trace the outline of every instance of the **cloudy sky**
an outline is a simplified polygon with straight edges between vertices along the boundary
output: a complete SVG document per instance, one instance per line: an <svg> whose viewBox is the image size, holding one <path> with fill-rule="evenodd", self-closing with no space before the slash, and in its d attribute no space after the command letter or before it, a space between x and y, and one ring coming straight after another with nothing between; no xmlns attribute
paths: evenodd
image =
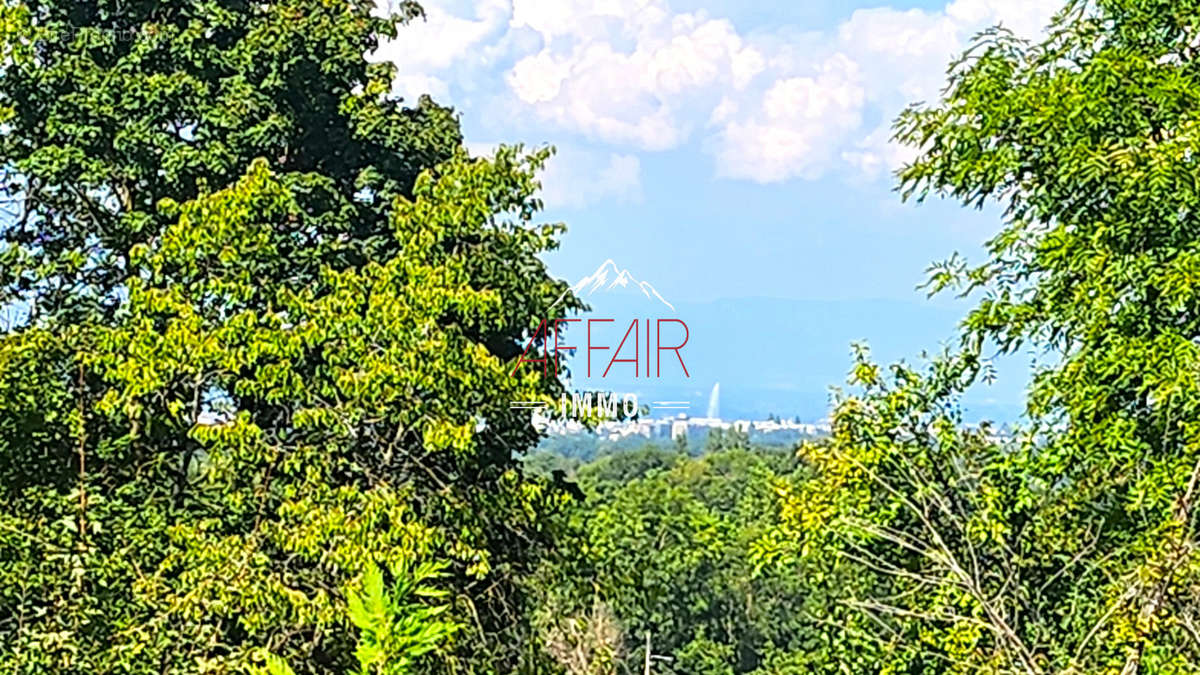
<svg viewBox="0 0 1200 675"><path fill-rule="evenodd" d="M907 359L952 337L962 309L951 297L928 300L916 289L929 263L959 252L977 260L983 242L999 228L996 212L967 210L951 203L900 204L891 174L907 156L889 141L891 122L908 102L935 99L944 84L945 68L978 31L999 23L1023 36L1036 37L1063 0L535 0L423 0L428 19L408 27L376 56L397 63L396 91L411 100L426 93L459 109L471 149L484 154L497 143L552 144L558 152L543 178L547 218L569 224L562 249L547 258L553 273L575 282L610 257L677 304L695 326L693 400L716 380L746 415L785 411L816 419L825 412L825 388L845 378L850 341L868 340L880 360ZM969 395L967 405L986 417L1010 417L1018 410L1026 361L1002 360L1000 382Z"/></svg>
<svg viewBox="0 0 1200 675"><path fill-rule="evenodd" d="M914 290L927 264L956 250L972 255L996 226L995 213L964 211L953 205L900 205L890 173L906 155L888 142L890 122L907 102L937 97L947 63L981 28L1000 23L1024 35L1037 35L1061 0L957 0L947 3L894 0L891 5L847 0L423 0L428 18L408 27L378 55L399 65L396 90L409 98L425 93L460 110L468 141L480 153L496 143L552 144L559 150L544 178L548 218L569 223L563 249L549 258L554 272L575 280L609 257L649 279L667 296L692 301L753 296L832 300L862 298L919 299Z"/></svg>

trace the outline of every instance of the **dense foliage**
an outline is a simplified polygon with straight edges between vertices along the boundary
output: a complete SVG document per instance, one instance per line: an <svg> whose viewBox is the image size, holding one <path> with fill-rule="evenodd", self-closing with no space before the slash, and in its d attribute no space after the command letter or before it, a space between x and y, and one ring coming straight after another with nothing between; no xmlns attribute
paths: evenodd
<svg viewBox="0 0 1200 675"><path fill-rule="evenodd" d="M586 496L574 514L570 552L547 562L537 579L544 598L540 619L546 644L571 675L642 672L649 651L653 672L696 675L806 673L864 663L866 642L832 640L854 616L835 602L855 580L843 575L854 570L846 565L799 575L795 568L759 565L754 554L757 543L778 525L778 490L785 485L811 480L808 470L789 450L749 446L744 433L712 433L703 451L694 457L676 448L647 447L602 456L575 469L573 476ZM538 465L547 466L546 458L535 456Z"/></svg>
<svg viewBox="0 0 1200 675"><path fill-rule="evenodd" d="M559 379L512 368L541 320L581 309L539 259L556 245L562 226L538 224L537 175L549 153L506 146L487 159L468 156L452 111L423 98L412 107L388 95L393 68L365 56L421 11L405 2L387 16L368 0L165 0L154 2L14 0L0 7L0 189L10 213L0 221L0 453L0 673L513 673L942 673L1200 673L1200 293L1200 135L1200 5L1192 0L1071 1L1037 43L989 30L951 69L943 98L902 113L896 136L919 154L899 175L903 196L1000 205L1004 224L981 264L955 258L931 268L931 292L953 290L975 299L956 346L917 365L878 366L859 349L847 393L837 395L831 436L788 451L751 447L743 433L713 433L701 453L679 445L601 454L574 441L524 463L540 434L514 400L558 399ZM1020 350L1038 356L1024 423L1011 434L964 424L960 394L990 377L989 355Z"/></svg>
<svg viewBox="0 0 1200 675"><path fill-rule="evenodd" d="M990 259L973 267L956 258L932 268L932 291L952 288L979 300L963 324L962 348L935 358L926 371L898 365L889 375L863 357L854 372L864 391L838 406L832 440L804 451L822 479L795 486L787 500L788 529L765 552L783 559L831 554L854 559L878 579L871 592L848 601L874 620L888 649L887 667L923 672L1068 673L1191 673L1200 661L1197 483L1200 478L1199 299L1196 271L1200 253L1196 112L1200 103L1200 6L1193 2L1098 1L1069 3L1042 42L1026 43L1000 30L988 32L952 70L943 101L910 108L898 121L898 137L921 152L900 176L907 197L947 196L969 204L1003 206L1004 228L990 243ZM1030 385L1026 427L1009 439L963 428L955 400L965 387L987 376L986 353L1033 350L1042 365Z"/></svg>
<svg viewBox="0 0 1200 675"><path fill-rule="evenodd" d="M502 149L491 159L467 158L451 111L424 100L412 109L387 96L392 68L368 64L364 55L415 11L379 19L373 2L71 2L6 3L0 17L6 61L0 76L0 162L14 215L2 226L0 300L23 313L0 337L0 659L6 672L148 673L241 672L273 653L297 672L349 672L363 643L345 603L379 567L401 588L400 572L436 562L450 611L435 653L404 651L433 669L508 671L531 643L520 581L544 551L563 495L553 483L525 479L516 456L538 438L528 418L508 409L508 400L558 396L554 378L508 376L533 322L571 307L550 308L566 286L549 278L536 254L554 246L559 227L536 225L535 173L548 153Z"/></svg>

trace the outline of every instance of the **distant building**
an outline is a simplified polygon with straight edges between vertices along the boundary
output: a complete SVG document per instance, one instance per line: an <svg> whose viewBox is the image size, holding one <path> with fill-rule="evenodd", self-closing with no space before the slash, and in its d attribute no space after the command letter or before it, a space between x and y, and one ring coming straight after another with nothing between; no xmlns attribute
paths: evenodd
<svg viewBox="0 0 1200 675"><path fill-rule="evenodd" d="M777 442L792 442L807 437L821 436L830 433L830 424L826 421L811 423L779 419L726 421L716 417L690 417L682 413L674 417L603 421L595 426L594 433L599 439L612 442L635 437L656 440L676 439L697 434L702 436L709 431L734 429L762 440L774 436ZM536 428L550 435L556 436L589 433L587 426L577 420L552 418L535 413L534 420Z"/></svg>
<svg viewBox="0 0 1200 675"><path fill-rule="evenodd" d="M676 420L671 423L671 438L676 439L680 437L687 437L689 427L688 420L685 419L681 420Z"/></svg>

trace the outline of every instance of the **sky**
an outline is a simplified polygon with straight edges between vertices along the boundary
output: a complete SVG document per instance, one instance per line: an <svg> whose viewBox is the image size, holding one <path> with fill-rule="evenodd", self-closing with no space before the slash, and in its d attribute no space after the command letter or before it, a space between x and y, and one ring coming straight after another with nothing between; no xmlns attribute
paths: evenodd
<svg viewBox="0 0 1200 675"><path fill-rule="evenodd" d="M928 265L957 251L978 260L983 242L1000 227L996 212L964 209L953 203L901 204L892 172L913 155L889 141L891 120L911 101L935 100L945 81L945 68L978 31L998 23L1023 36L1036 37L1062 3L1058 0L959 0L935 2L640 0L421 0L427 14L373 56L397 64L396 92L411 100L424 93L458 109L470 149L484 155L498 143L553 144L557 150L543 177L546 219L569 225L560 250L546 256L552 273L573 282L611 258L676 302L700 303L754 297L798 300L927 302L917 288Z"/></svg>

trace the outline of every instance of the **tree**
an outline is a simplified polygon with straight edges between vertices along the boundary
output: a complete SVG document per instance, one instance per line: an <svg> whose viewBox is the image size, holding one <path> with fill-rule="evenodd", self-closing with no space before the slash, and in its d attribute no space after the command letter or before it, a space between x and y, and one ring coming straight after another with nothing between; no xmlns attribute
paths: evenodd
<svg viewBox="0 0 1200 675"><path fill-rule="evenodd" d="M789 504L796 537L810 541L814 527L838 525L842 535L834 546L878 574L880 588L853 601L901 643L897 659L937 672L1195 673L1200 641L1195 622L1198 583L1196 491L1200 468L1197 338L1200 334L1200 302L1193 276L1200 255L1195 124L1192 113L1200 99L1200 63L1195 56L1200 7L1195 2L1069 2L1040 43L1026 43L1001 30L989 31L953 66L943 100L905 111L897 125L898 138L921 152L899 175L905 197L919 200L941 194L974 206L996 201L1003 207L1004 227L990 243L989 260L975 267L955 258L930 270L932 290L953 289L980 299L963 324L962 349L934 359L926 372L898 365L890 377L864 358L855 371L866 390L840 404L831 444L809 447L808 456L825 478L795 491ZM1043 363L1030 386L1027 423L1011 441L962 428L956 394L987 375L983 354L1031 348Z"/></svg>
<svg viewBox="0 0 1200 675"><path fill-rule="evenodd" d="M592 662L608 665L615 652L626 670L642 673L650 649L655 673L715 674L720 673L837 672L840 656L822 637L829 631L811 619L839 583L833 576L802 578L774 568L759 569L751 555L752 545L769 531L776 517L775 485L797 467L789 454L743 449L724 450L694 459L665 450L649 450L606 457L579 469L579 480L588 497L574 519L578 541L562 554L567 560L546 565L538 579L546 597L541 612L552 650L562 664L582 663L584 655L599 654ZM623 629L621 650L590 636L613 624Z"/></svg>
<svg viewBox="0 0 1200 675"><path fill-rule="evenodd" d="M202 1L141 3L97 0L7 3L2 11L6 65L0 81L0 108L6 128L0 142L5 199L15 220L4 231L3 301L23 301L35 316L75 321L109 318L119 309L132 247L157 237L171 222L156 207L164 197L181 203L199 195L203 185L222 187L241 177L254 158L265 157L284 179L302 187L299 197L315 217L295 245L289 274L315 278L323 264L346 268L395 251L385 226L393 198L409 194L419 173L449 159L462 140L452 111L423 98L413 109L386 95L395 67L363 58L420 11L415 3L402 2L395 13L377 17L372 1L277 0L263 3ZM305 250L309 242L338 239L342 244L314 254Z"/></svg>
<svg viewBox="0 0 1200 675"><path fill-rule="evenodd" d="M351 620L360 632L355 654L361 675L406 675L414 670L420 656L440 648L446 639L462 627L438 618L448 607L444 605L427 606L417 600L444 597L446 592L426 583L438 576L439 571L436 565L427 562L415 567L404 564L391 571L394 580L390 587L385 587L384 572L377 566L367 567L358 588L347 589L348 610ZM264 656L265 667L251 667L253 675L295 675L295 671L283 659L269 653Z"/></svg>
<svg viewBox="0 0 1200 675"><path fill-rule="evenodd" d="M424 99L413 109L386 95L393 69L363 57L417 9L380 19L372 2L295 0L272 2L38 2L6 4L0 16L7 64L0 74L1 154L15 214L0 243L2 300L29 310L0 339L0 661L14 672L239 672L265 650L283 657L298 673L345 672L355 663L343 587L373 567L445 563L453 622L464 627L429 663L446 668L512 669L526 646L522 578L546 547L562 497L554 484L525 478L515 458L538 439L529 419L508 408L508 401L559 397L561 386L555 378L508 376L533 327L577 305L550 307L566 286L549 278L537 254L554 245L561 226L534 226L536 173L549 153L508 148L485 160L466 156L452 112Z"/></svg>
<svg viewBox="0 0 1200 675"><path fill-rule="evenodd" d="M710 430L705 439L705 453L714 453L727 450L746 449L750 448L749 432L733 428L727 429L715 428Z"/></svg>

